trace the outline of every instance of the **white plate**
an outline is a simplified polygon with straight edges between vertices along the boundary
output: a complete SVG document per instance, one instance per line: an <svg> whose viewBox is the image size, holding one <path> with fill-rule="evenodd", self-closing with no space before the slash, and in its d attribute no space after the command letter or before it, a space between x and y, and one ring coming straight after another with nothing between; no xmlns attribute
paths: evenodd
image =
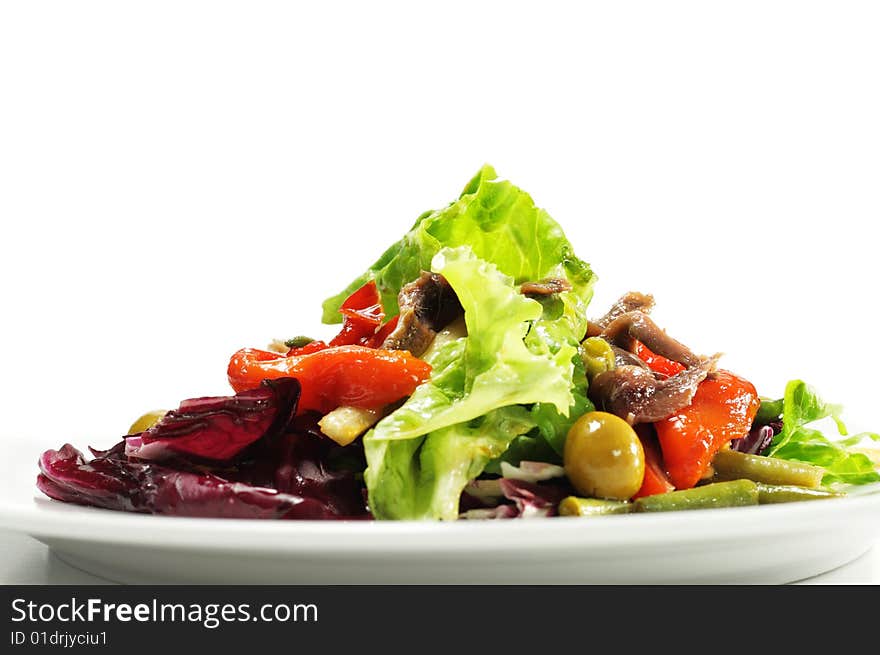
<svg viewBox="0 0 880 655"><path fill-rule="evenodd" d="M34 488L39 447L12 442L0 482L0 527L28 534L50 546L58 557L77 567L109 579L131 583L443 584L688 583L784 583L816 575L855 559L869 548L880 529L880 485L863 488L849 498L768 506L580 519L560 518L456 523L279 521L179 518L132 514L71 505L49 500Z"/></svg>

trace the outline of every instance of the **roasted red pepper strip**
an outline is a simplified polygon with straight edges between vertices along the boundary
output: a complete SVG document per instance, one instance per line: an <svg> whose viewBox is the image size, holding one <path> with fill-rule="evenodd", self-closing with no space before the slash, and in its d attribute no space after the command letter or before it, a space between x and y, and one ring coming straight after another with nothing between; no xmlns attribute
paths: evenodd
<svg viewBox="0 0 880 655"><path fill-rule="evenodd" d="M340 311L344 317L343 326L338 335L328 343L330 347L345 345L365 345L375 334L379 329L384 318L384 313L377 287L374 281L370 281L349 296L341 306Z"/></svg>
<svg viewBox="0 0 880 655"><path fill-rule="evenodd" d="M287 356L300 356L323 350L329 347L328 344L320 340L316 340L310 342L303 346L292 348L287 352Z"/></svg>
<svg viewBox="0 0 880 655"><path fill-rule="evenodd" d="M376 332L364 345L374 348L381 348L382 345L387 337L393 332L397 325L400 317L397 315L391 319Z"/></svg>
<svg viewBox="0 0 880 655"><path fill-rule="evenodd" d="M666 469L670 479L677 489L692 488L707 472L712 458L730 440L745 436L749 431L759 405L759 400L755 387L749 382L727 371L719 370L700 384L691 404L676 414L655 424Z"/></svg>
<svg viewBox="0 0 880 655"><path fill-rule="evenodd" d="M652 371L660 373L670 377L682 371L686 368L683 364L654 353L640 341L635 340L635 353Z"/></svg>
<svg viewBox="0 0 880 655"><path fill-rule="evenodd" d="M675 489L665 470L657 439L656 434L651 424L641 424L634 427L642 444L645 456L645 471L642 486L633 498L655 495L669 492Z"/></svg>
<svg viewBox="0 0 880 655"><path fill-rule="evenodd" d="M384 312L378 290L374 281L370 281L349 296L339 310L344 315L342 330L328 343L321 341L313 341L299 348L291 348L286 356L300 356L313 353L327 348L345 345L361 345L377 348L384 342L384 337L392 331L397 317L383 327ZM380 333L384 335L381 340L377 337Z"/></svg>
<svg viewBox="0 0 880 655"><path fill-rule="evenodd" d="M326 413L340 406L352 406L370 409L377 409L407 396L430 375L431 367L427 363L414 357L408 351L387 351L355 345L348 345L329 348L301 356L286 356L267 351L246 348L235 353L229 361L228 378L236 392L257 388L262 380L289 377L298 379L302 387L297 413L311 410Z"/></svg>

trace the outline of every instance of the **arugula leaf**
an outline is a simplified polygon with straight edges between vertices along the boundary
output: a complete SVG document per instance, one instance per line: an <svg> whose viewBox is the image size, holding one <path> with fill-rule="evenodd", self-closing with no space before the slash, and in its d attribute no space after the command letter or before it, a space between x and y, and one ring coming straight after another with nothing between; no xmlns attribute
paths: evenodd
<svg viewBox="0 0 880 655"><path fill-rule="evenodd" d="M840 417L842 406L824 403L812 387L800 380L792 380L787 384L783 400L782 419L782 431L774 437L766 455L805 462L823 467L826 471L822 484L840 483L866 484L880 481L880 475L871 459L862 453L854 452L848 449L865 438L880 439L878 435L865 433L851 439L832 441L817 429L806 427L809 423L830 417L835 421L840 435L847 435L847 430Z"/></svg>

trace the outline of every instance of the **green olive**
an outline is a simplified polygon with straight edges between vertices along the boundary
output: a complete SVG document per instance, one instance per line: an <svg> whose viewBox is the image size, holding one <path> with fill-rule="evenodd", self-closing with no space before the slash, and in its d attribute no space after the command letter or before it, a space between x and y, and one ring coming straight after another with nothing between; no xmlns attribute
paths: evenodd
<svg viewBox="0 0 880 655"><path fill-rule="evenodd" d="M601 373L615 369L615 355L609 343L600 337L591 337L584 340L580 345L579 352L587 373L588 379L591 380Z"/></svg>
<svg viewBox="0 0 880 655"><path fill-rule="evenodd" d="M568 433L564 448L564 468L571 483L581 495L608 499L623 500L631 498L640 488L644 479L645 461L644 448L632 427L622 419L610 413L595 411L583 415L573 424Z"/></svg>
<svg viewBox="0 0 880 655"><path fill-rule="evenodd" d="M150 428L161 420L167 412L166 410L154 410L144 414L135 421L128 429L127 435L133 435L144 431Z"/></svg>

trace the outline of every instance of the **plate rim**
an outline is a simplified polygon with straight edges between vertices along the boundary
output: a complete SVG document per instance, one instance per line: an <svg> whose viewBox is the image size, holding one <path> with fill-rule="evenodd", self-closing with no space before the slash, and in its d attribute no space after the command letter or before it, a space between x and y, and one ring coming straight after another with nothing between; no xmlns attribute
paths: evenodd
<svg viewBox="0 0 880 655"><path fill-rule="evenodd" d="M73 505L34 496L34 505L26 506L0 502L0 527L41 539L211 551L241 550L296 553L320 551L328 555L469 551L491 549L496 553L527 550L584 547L599 549L661 543L669 545L697 545L727 539L815 532L835 523L860 523L870 516L880 517L880 488L876 493L813 502L697 510L683 512L596 517L591 519L572 517L541 517L519 520L452 521L380 521L274 520L179 517L144 514ZM873 531L880 532L880 520Z"/></svg>
<svg viewBox="0 0 880 655"><path fill-rule="evenodd" d="M26 534L36 538L217 552L246 549L255 552L314 553L317 549L330 556L426 552L476 552L490 549L496 553L514 553L537 549L640 547L645 544L692 545L758 536L810 533L832 524L862 523L870 515L874 521L863 530L880 533L880 482L854 487L852 495L820 501L585 518L575 517L537 517L515 520L404 521L336 520L274 520L162 516L90 507L49 499L35 487L36 459L30 456L46 448L36 441L13 439L5 445L14 449L0 470L0 528ZM34 468L25 469L26 461Z"/></svg>

